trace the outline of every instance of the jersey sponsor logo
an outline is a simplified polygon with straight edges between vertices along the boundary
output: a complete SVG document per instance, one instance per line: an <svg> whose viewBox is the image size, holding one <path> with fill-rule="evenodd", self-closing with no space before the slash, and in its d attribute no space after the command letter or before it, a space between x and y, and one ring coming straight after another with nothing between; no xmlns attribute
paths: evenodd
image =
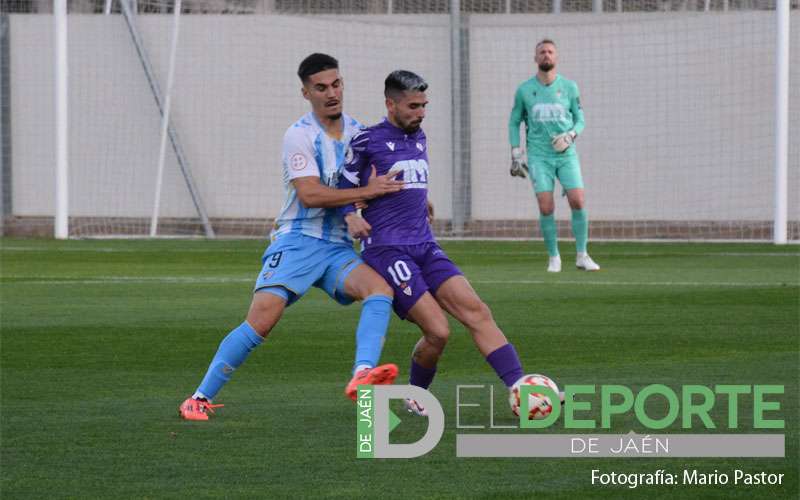
<svg viewBox="0 0 800 500"><path fill-rule="evenodd" d="M531 116L534 121L543 122L566 122L568 121L566 109L560 103L536 103L531 110Z"/></svg>
<svg viewBox="0 0 800 500"><path fill-rule="evenodd" d="M423 189L427 188L429 167L427 161L423 159L412 159L395 162L387 173L398 172L402 172L402 179L405 183L402 189L410 189L419 188Z"/></svg>
<svg viewBox="0 0 800 500"><path fill-rule="evenodd" d="M395 143L393 142L386 142L387 147L392 151L396 150L395 149Z"/></svg>
<svg viewBox="0 0 800 500"><path fill-rule="evenodd" d="M296 153L290 157L290 165L293 170L299 171L304 169L307 165L307 160L305 156L301 153Z"/></svg>

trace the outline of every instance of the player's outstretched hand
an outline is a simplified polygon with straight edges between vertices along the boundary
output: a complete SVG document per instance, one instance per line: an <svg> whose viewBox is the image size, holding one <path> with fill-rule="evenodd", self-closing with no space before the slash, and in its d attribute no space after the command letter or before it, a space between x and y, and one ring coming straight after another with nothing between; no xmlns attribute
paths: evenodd
<svg viewBox="0 0 800 500"><path fill-rule="evenodd" d="M366 189L367 192L365 198L370 199L387 194L396 192L402 189L404 185L403 181L396 180L395 178L401 171L388 172L387 174L377 176L376 167L372 165L372 169Z"/></svg>
<svg viewBox="0 0 800 500"><path fill-rule="evenodd" d="M511 153L512 157L512 161L510 169L510 176L515 177L526 178L527 172L527 165L523 157L521 149L517 147L513 148Z"/></svg>
<svg viewBox="0 0 800 500"><path fill-rule="evenodd" d="M362 217L356 213L350 213L344 218L347 225L350 236L356 239L363 239L368 237L371 231L371 225Z"/></svg>
<svg viewBox="0 0 800 500"><path fill-rule="evenodd" d="M570 131L554 136L551 142L552 146L556 152L561 153L567 150L573 143L576 135L574 131Z"/></svg>

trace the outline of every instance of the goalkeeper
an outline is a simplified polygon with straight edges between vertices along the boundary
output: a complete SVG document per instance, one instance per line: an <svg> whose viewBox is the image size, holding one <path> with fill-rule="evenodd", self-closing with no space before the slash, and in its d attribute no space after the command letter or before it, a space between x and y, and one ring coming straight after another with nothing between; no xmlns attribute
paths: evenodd
<svg viewBox="0 0 800 500"><path fill-rule="evenodd" d="M509 120L509 136L512 160L510 175L523 178L530 174L540 211L540 226L549 257L547 272L561 272L561 261L557 240L557 228L554 216L554 198L555 178L565 191L572 212L571 221L572 231L576 241L576 268L588 271L596 271L600 268L587 253L588 221L584 205L584 192L579 160L574 142L585 126L576 83L563 77L556 72L558 57L556 45L552 40L545 39L536 44L535 61L538 66L537 75L518 86ZM524 119L526 126L527 164L520 146L520 124Z"/></svg>

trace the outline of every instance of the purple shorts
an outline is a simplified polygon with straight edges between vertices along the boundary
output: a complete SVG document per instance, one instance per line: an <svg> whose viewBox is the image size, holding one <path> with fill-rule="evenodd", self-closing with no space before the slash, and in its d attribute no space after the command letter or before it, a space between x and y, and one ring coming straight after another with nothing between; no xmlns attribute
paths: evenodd
<svg viewBox="0 0 800 500"><path fill-rule="evenodd" d="M430 291L433 295L441 284L445 282L448 278L462 274L458 268L449 258L436 242L432 241L414 245L383 246L371 247L363 251L361 257L368 265L381 275L394 290L394 297L393 306L396 313L400 318L405 319L409 311L425 292Z"/></svg>

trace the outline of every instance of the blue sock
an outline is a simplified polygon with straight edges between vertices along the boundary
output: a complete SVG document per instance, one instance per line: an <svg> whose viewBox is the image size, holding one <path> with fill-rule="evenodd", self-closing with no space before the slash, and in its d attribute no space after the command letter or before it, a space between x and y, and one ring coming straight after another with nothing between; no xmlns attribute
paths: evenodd
<svg viewBox="0 0 800 500"><path fill-rule="evenodd" d="M362 310L356 334L356 344L355 367L364 366L375 367L379 361L385 335L390 321L392 298L382 295L372 295L363 301Z"/></svg>
<svg viewBox="0 0 800 500"><path fill-rule="evenodd" d="M253 349L262 343L263 339L247 322L243 323L233 330L222 340L216 353L210 364L207 372L196 392L194 397L204 397L209 400L213 399L228 380L235 369L242 364Z"/></svg>

